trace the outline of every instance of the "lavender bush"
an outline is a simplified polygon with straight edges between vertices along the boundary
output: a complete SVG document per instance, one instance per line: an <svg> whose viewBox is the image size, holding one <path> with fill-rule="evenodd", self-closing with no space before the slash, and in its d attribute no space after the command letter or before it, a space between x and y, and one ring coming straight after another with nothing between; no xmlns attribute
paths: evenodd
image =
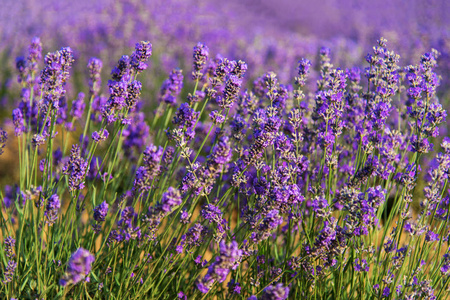
<svg viewBox="0 0 450 300"><path fill-rule="evenodd" d="M17 159L17 174L12 172L13 185L6 185L2 190L1 298L13 299L59 298L124 299L446 299L449 295L450 254L448 250L450 201L447 184L450 166L450 139L439 134L447 116L437 92L442 78L436 72L440 54L435 48L417 58L417 64L404 66L382 37L367 55L364 68L336 68L331 57L332 49L321 47L315 55L298 61L294 78L284 81L272 71L248 79L249 67L245 61L229 59L211 51L205 43L192 44L191 69L174 68L161 84L154 111L146 110L142 99L148 99L140 80L152 67L153 46L148 40L137 43L133 51L119 57L108 78L100 76L106 65L98 58L86 59L84 84L72 98L67 90L77 52L68 47L43 55L41 39L34 37L26 55L16 61L20 97L0 133L0 149Z"/></svg>

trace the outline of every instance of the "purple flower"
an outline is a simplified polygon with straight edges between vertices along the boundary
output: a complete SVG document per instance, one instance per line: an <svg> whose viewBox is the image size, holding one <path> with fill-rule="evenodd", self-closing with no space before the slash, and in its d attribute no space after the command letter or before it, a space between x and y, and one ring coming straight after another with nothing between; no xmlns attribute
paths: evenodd
<svg viewBox="0 0 450 300"><path fill-rule="evenodd" d="M106 201L103 201L103 202L94 208L94 220L98 222L104 222L108 212L108 205Z"/></svg>
<svg viewBox="0 0 450 300"><path fill-rule="evenodd" d="M72 192L76 190L84 189L84 183L85 177L89 169L88 162L80 156L80 149L78 145L72 145L71 155L68 162L64 165L63 170L63 174L69 175L69 190Z"/></svg>
<svg viewBox="0 0 450 300"><path fill-rule="evenodd" d="M193 75L193 79L196 80L200 79L203 75L202 70L208 59L209 54L209 50L207 46L200 42L194 47L193 52L193 56L194 60L193 65L194 70L192 74Z"/></svg>
<svg viewBox="0 0 450 300"><path fill-rule="evenodd" d="M3 148L5 147L8 136L7 132L1 128L0 129L0 155L4 153Z"/></svg>
<svg viewBox="0 0 450 300"><path fill-rule="evenodd" d="M39 37L34 37L32 40L28 50L29 50L29 54L27 58L28 62L34 64L36 64L42 57L42 44Z"/></svg>
<svg viewBox="0 0 450 300"><path fill-rule="evenodd" d="M111 73L112 77L113 80L118 81L122 81L126 82L129 80L130 76L130 60L129 56L125 55L123 55L119 60L117 64L113 69Z"/></svg>
<svg viewBox="0 0 450 300"><path fill-rule="evenodd" d="M233 279L232 278L228 284L227 283L228 289L230 294L240 294L241 290L241 288L238 282Z"/></svg>
<svg viewBox="0 0 450 300"><path fill-rule="evenodd" d="M180 222L183 224L188 224L190 221L190 214L185 210L183 210L180 215Z"/></svg>
<svg viewBox="0 0 450 300"><path fill-rule="evenodd" d="M14 249L16 241L15 239L11 237L7 237L4 241L5 245L5 249L6 257L11 258L12 258L15 256L14 251Z"/></svg>
<svg viewBox="0 0 450 300"><path fill-rule="evenodd" d="M46 209L44 215L46 216L48 225L51 225L55 223L58 216L57 215L61 205L59 198L57 194L53 194L47 201Z"/></svg>
<svg viewBox="0 0 450 300"><path fill-rule="evenodd" d="M240 262L243 251L239 249L236 240L226 245L223 239L220 243L220 255L217 257L215 262L211 264L206 275L201 280L197 282L197 288L203 293L207 293L216 280L220 283L224 282L230 271L236 269Z"/></svg>
<svg viewBox="0 0 450 300"><path fill-rule="evenodd" d="M259 225L256 231L252 233L251 237L254 242L257 243L267 239L271 234L273 230L283 223L283 217L279 215L279 211L277 210L272 210L267 213L267 214L263 220Z"/></svg>
<svg viewBox="0 0 450 300"><path fill-rule="evenodd" d="M218 207L213 205L214 204L206 204L201 211L201 214L204 219L209 221L209 223L213 223L220 224L222 221L222 212Z"/></svg>
<svg viewBox="0 0 450 300"><path fill-rule="evenodd" d="M284 300L288 298L289 294L289 287L284 287L282 283L279 283L275 285L271 285L265 288L261 297L259 300Z"/></svg>
<svg viewBox="0 0 450 300"><path fill-rule="evenodd" d="M219 125L223 123L225 120L225 116L222 115L219 111L215 110L210 113L210 115L209 115L212 121L215 125Z"/></svg>
<svg viewBox="0 0 450 300"><path fill-rule="evenodd" d="M208 156L208 166L211 168L217 169L218 167L227 163L231 160L232 154L232 150L229 142L229 138L227 136L223 136L214 147L210 156Z"/></svg>
<svg viewBox="0 0 450 300"><path fill-rule="evenodd" d="M222 99L218 103L221 108L223 109L227 109L231 107L233 105L234 101L237 97L240 89L242 85L242 79L235 75L231 75L228 79L225 86L225 90L224 90Z"/></svg>
<svg viewBox="0 0 450 300"><path fill-rule="evenodd" d="M9 260L4 272L4 278L5 278L2 282L5 284L11 282L13 279L14 274L17 266L17 264L15 261L11 260Z"/></svg>
<svg viewBox="0 0 450 300"><path fill-rule="evenodd" d="M92 263L94 262L95 258L89 251L82 248L79 248L72 254L69 260L67 268L65 274L59 282L60 285L65 286L69 284L76 284L82 280L85 279L91 270Z"/></svg>
<svg viewBox="0 0 450 300"><path fill-rule="evenodd" d="M426 233L425 240L428 242L438 241L439 240L439 236L438 234L433 232L433 231L430 230Z"/></svg>
<svg viewBox="0 0 450 300"><path fill-rule="evenodd" d="M360 272L365 271L363 272L368 272L369 270L369 266L366 260L364 259L361 260L361 264L359 264L359 260L358 257L355 261L355 265L354 267L356 271Z"/></svg>
<svg viewBox="0 0 450 300"><path fill-rule="evenodd" d="M296 85L297 84L301 86L304 86L306 83L307 73L308 75L311 65L311 61L307 60L309 59L302 58L302 59L298 61L298 67L297 69L298 73L298 77L295 78Z"/></svg>
<svg viewBox="0 0 450 300"><path fill-rule="evenodd" d="M13 123L15 127L15 135L17 136L21 136L25 129L23 122L23 116L22 111L18 108L17 108L13 110L12 115Z"/></svg>
<svg viewBox="0 0 450 300"><path fill-rule="evenodd" d="M142 41L138 43L137 43L135 47L135 51L132 53L131 58L130 64L133 69L138 73L146 69L147 69L148 66L146 62L152 54L152 44L148 41Z"/></svg>
<svg viewBox="0 0 450 300"><path fill-rule="evenodd" d="M162 198L161 203L162 210L166 213L170 213L174 208L178 206L182 203L182 199L180 193L176 188L170 187L169 187L167 191L163 194Z"/></svg>
<svg viewBox="0 0 450 300"><path fill-rule="evenodd" d="M109 132L105 129L103 129L99 132L96 131L92 133L92 139L96 142L98 142L103 141L107 139L109 135Z"/></svg>
<svg viewBox="0 0 450 300"><path fill-rule="evenodd" d="M85 97L84 93L80 92L78 95L78 97L72 102L72 106L70 114L73 118L78 119L79 119L82 117L86 104L85 106L84 97Z"/></svg>
<svg viewBox="0 0 450 300"><path fill-rule="evenodd" d="M97 58L93 57L91 58L90 58L87 65L89 72L89 86L90 92L92 95L96 95L99 93L101 86L101 73L102 67L103 65L101 60Z"/></svg>
<svg viewBox="0 0 450 300"><path fill-rule="evenodd" d="M160 97L160 101L163 101L168 104L172 106L176 104L176 98L180 92L183 86L183 79L182 70L178 69L174 69L169 76L169 78L164 81L161 88Z"/></svg>
<svg viewBox="0 0 450 300"><path fill-rule="evenodd" d="M178 110L177 111L173 119L173 124L177 125L181 128L186 127L186 129L192 129L197 119L199 113L194 111L187 103L182 103Z"/></svg>
<svg viewBox="0 0 450 300"><path fill-rule="evenodd" d="M162 158L163 152L163 148L160 146L157 147L153 145L149 145L146 149L143 154L143 161L144 165L138 168L136 172L136 176L134 184L134 189L146 189L150 188L151 180L159 174L161 169L161 165L160 163Z"/></svg>
<svg viewBox="0 0 450 300"><path fill-rule="evenodd" d="M128 87L127 82L123 81L111 81L111 79L108 83L109 88L110 96L107 102L107 108L114 110L119 110L125 106L127 97L128 97Z"/></svg>
<svg viewBox="0 0 450 300"><path fill-rule="evenodd" d="M443 255L443 259L442 266L440 269L442 275L446 275L450 274L450 254L448 253L447 253Z"/></svg>
<svg viewBox="0 0 450 300"><path fill-rule="evenodd" d="M389 297L390 293L391 292L389 287L385 287L383 290L382 296L385 297Z"/></svg>

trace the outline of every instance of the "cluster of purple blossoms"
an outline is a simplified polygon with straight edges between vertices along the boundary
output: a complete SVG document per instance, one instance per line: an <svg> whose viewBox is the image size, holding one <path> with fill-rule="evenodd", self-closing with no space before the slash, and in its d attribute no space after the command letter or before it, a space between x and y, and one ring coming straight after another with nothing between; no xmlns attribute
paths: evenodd
<svg viewBox="0 0 450 300"><path fill-rule="evenodd" d="M131 160L136 161L138 156L144 151L145 146L149 144L150 133L150 129L145 120L145 115L141 112L133 114L131 119L131 123L123 129L122 134L124 138L123 147L126 157L130 158Z"/></svg>
<svg viewBox="0 0 450 300"><path fill-rule="evenodd" d="M164 102L170 105L175 106L176 104L176 98L180 92L183 87L183 79L182 70L178 69L174 69L169 76L169 78L164 81L161 88L160 95L160 101Z"/></svg>
<svg viewBox="0 0 450 300"><path fill-rule="evenodd" d="M130 57L126 55L123 55L111 72L112 80L108 81L110 96L102 108L102 115L109 124L117 120L116 113L120 112L125 107L129 112L135 109L141 93L142 87L141 82L134 80L139 73L147 68L148 66L146 62L152 53L152 46L147 40L136 44L135 50Z"/></svg>
<svg viewBox="0 0 450 300"><path fill-rule="evenodd" d="M97 58L93 57L89 59L87 66L89 73L89 90L91 95L98 95L99 92L101 87L101 72L103 65L102 61Z"/></svg>
<svg viewBox="0 0 450 300"><path fill-rule="evenodd" d="M13 123L15 127L15 135L17 136L21 136L22 134L26 129L24 125L24 120L22 112L19 108L15 108L12 113L12 117Z"/></svg>
<svg viewBox="0 0 450 300"><path fill-rule="evenodd" d="M0 129L0 155L3 154L4 150L3 150L6 144L7 138L8 140L8 135L6 131L4 131L1 127Z"/></svg>
<svg viewBox="0 0 450 300"><path fill-rule="evenodd" d="M44 214L47 219L47 224L52 225L56 222L61 204L58 194L54 194L48 198L47 203Z"/></svg>
<svg viewBox="0 0 450 300"><path fill-rule="evenodd" d="M161 207L162 211L166 214L171 212L178 206L182 203L182 199L180 193L176 188L170 187L169 187L167 191L168 192L163 193L161 201Z"/></svg>
<svg viewBox="0 0 450 300"><path fill-rule="evenodd" d="M92 134L92 138L95 142L99 142L103 141L107 139L109 135L109 133L106 129L102 129L100 132L94 131Z"/></svg>
<svg viewBox="0 0 450 300"><path fill-rule="evenodd" d="M81 157L80 153L80 149L78 145L73 145L72 147L71 154L69 159L64 166L62 170L62 174L68 175L69 191L72 192L83 189L84 185L85 178L89 170L88 161Z"/></svg>
<svg viewBox="0 0 450 300"><path fill-rule="evenodd" d="M16 66L19 72L18 81L20 83L25 83L26 88L32 88L34 81L33 77L37 73L38 69L38 62L42 57L42 43L38 37L34 37L32 40L28 50L29 53L26 59L23 57L18 57L16 60Z"/></svg>
<svg viewBox="0 0 450 300"><path fill-rule="evenodd" d="M17 263L13 260L9 260L4 272L4 277L3 284L6 284L13 281L14 274L17 267Z"/></svg>
<svg viewBox="0 0 450 300"><path fill-rule="evenodd" d="M258 300L283 300L288 299L290 289L288 288L290 287L286 287L281 283L279 283L275 285L271 285L265 288L262 295L261 296Z"/></svg>
<svg viewBox="0 0 450 300"><path fill-rule="evenodd" d="M139 226L136 226L138 216L133 207L131 206L127 206L121 211L119 220L117 223L120 232L115 231L111 233L109 239L115 240L117 242L135 240L140 240L142 237L142 231Z"/></svg>
<svg viewBox="0 0 450 300"><path fill-rule="evenodd" d="M276 115L277 111L275 108L270 107L266 110L259 110L255 112L253 120L254 124L254 129L253 142L249 148L246 157L245 156L246 161L249 165L254 163L260 159L265 149L274 143L278 130L282 127L283 121Z"/></svg>
<svg viewBox="0 0 450 300"><path fill-rule="evenodd" d="M190 140L194 137L195 133L194 126L196 123L200 112L197 112L186 103L182 103L178 109L172 121L173 124L178 126L178 128L182 130L185 140Z"/></svg>
<svg viewBox="0 0 450 300"><path fill-rule="evenodd" d="M194 70L192 74L194 80L198 80L201 79L204 74L202 72L203 68L205 65L208 59L209 55L209 48L205 45L201 43L199 43L194 47L193 51L193 55L194 61L193 66Z"/></svg>
<svg viewBox="0 0 450 300"><path fill-rule="evenodd" d="M344 204L344 209L350 213L345 218L346 230L356 235L356 236L367 235L369 231L373 226L377 226L378 224L377 214L378 208L385 200L385 192L379 185L375 188L370 188L364 193L358 193L352 189L345 189L340 195L340 199Z"/></svg>
<svg viewBox="0 0 450 300"><path fill-rule="evenodd" d="M220 255L216 259L210 266L206 275L201 279L197 283L197 288L203 293L208 293L211 288L216 281L220 283L225 281L230 271L236 269L240 262L243 252L244 251L240 250L236 241L226 244L223 239L220 243Z"/></svg>
<svg viewBox="0 0 450 300"><path fill-rule="evenodd" d="M84 98L85 98L85 94L81 92L77 95L79 96L72 102L72 107L70 113L71 116L75 119L81 119L82 117L86 106Z"/></svg>
<svg viewBox="0 0 450 300"><path fill-rule="evenodd" d="M137 171L136 170L136 175L134 183L134 188L137 192L137 190L147 190L151 188L152 180L158 176L160 172L161 168L161 161L163 153L163 149L161 146L157 147L153 145L147 147L143 154L143 166L139 167Z"/></svg>
<svg viewBox="0 0 450 300"><path fill-rule="evenodd" d="M60 105L60 98L64 97L65 93L64 87L69 75L69 71L74 61L73 52L68 46L58 51L47 54L44 60L46 64L45 68L42 70L40 78L40 84L43 91L43 102L42 104L45 112L48 110L57 110Z"/></svg>
<svg viewBox="0 0 450 300"><path fill-rule="evenodd" d="M85 279L87 280L86 276L90 273L92 265L96 258L87 250L82 248L78 248L71 256L68 262L67 268L64 276L60 279L59 284L65 286L70 284L74 285Z"/></svg>
<svg viewBox="0 0 450 300"><path fill-rule="evenodd" d="M106 218L108 211L108 203L105 201L103 201L103 202L94 208L94 212L93 217L95 221L100 222L104 222Z"/></svg>
<svg viewBox="0 0 450 300"><path fill-rule="evenodd" d="M166 192L162 194L162 198L160 202L153 206L149 206L148 212L144 219L148 227L149 232L147 234L152 239L154 238L160 224L164 217L168 215L181 205L183 201L179 190L173 187L169 187ZM181 214L181 223L189 223L185 221L190 217L188 213L184 211ZM187 238L183 237L182 239L183 241Z"/></svg>
<svg viewBox="0 0 450 300"><path fill-rule="evenodd" d="M13 259L15 256L14 249L16 241L16 240L11 237L7 237L4 241L5 247L4 249L6 257L9 259L6 267L4 273L4 279L2 282L5 284L12 281L15 271L17 264Z"/></svg>
<svg viewBox="0 0 450 300"><path fill-rule="evenodd" d="M202 209L200 213L203 218L209 222L209 224L213 224L217 227L216 228L214 235L214 239L218 242L219 242L225 238L226 234L226 232L229 228L227 220L223 218L223 213L219 207L212 204L206 204Z"/></svg>
<svg viewBox="0 0 450 300"><path fill-rule="evenodd" d="M230 161L232 156L232 150L228 136L221 136L218 140L214 147L211 149L211 154L207 156L207 160L204 166L196 166L187 172L187 173L182 180L180 191L185 192L194 187L194 192L198 195L202 194L207 195L210 193L215 183L218 176L225 170L227 165Z"/></svg>
<svg viewBox="0 0 450 300"><path fill-rule="evenodd" d="M5 246L5 253L6 257L11 258L12 258L15 256L14 251L14 249L16 241L15 239L9 236L10 237L5 238L4 242Z"/></svg>
<svg viewBox="0 0 450 300"><path fill-rule="evenodd" d="M102 202L102 203L95 207L93 211L94 211L93 216L95 222L92 226L93 231L98 234L101 230L101 224L98 224L105 221L108 211L109 206L107 202L105 201Z"/></svg>
<svg viewBox="0 0 450 300"><path fill-rule="evenodd" d="M337 224L337 220L332 217L331 216L330 221L323 221L323 228L319 232L313 246L305 245L305 254L312 260L323 263L314 268L316 273L321 273L325 268L334 267L338 262L336 258L340 256L347 249L347 241L348 235L344 229ZM311 264L308 268L312 268Z"/></svg>
<svg viewBox="0 0 450 300"><path fill-rule="evenodd" d="M254 243L258 243L267 239L277 227L283 223L283 218L284 217L280 216L279 211L274 209L274 210L269 211L264 217L264 218L254 232L252 232L251 237Z"/></svg>
<svg viewBox="0 0 450 300"><path fill-rule="evenodd" d="M146 70L148 66L147 62L150 57L152 54L152 44L148 41L141 41L135 45L135 50L132 54L131 56L130 63L131 67L135 70L136 73Z"/></svg>

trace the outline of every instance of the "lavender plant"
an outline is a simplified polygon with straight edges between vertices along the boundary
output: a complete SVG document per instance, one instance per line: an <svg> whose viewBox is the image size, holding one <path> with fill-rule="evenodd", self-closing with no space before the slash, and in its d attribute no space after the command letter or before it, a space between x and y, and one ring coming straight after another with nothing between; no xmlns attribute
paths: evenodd
<svg viewBox="0 0 450 300"><path fill-rule="evenodd" d="M2 299L60 298L126 299L446 299L449 295L450 256L448 252L450 139L440 137L439 130L447 115L437 95L440 77L435 71L440 53L434 49L420 57L416 65L400 66L400 56L388 48L383 37L366 57L366 68L334 68L330 48L318 49L318 56L298 61L296 77L285 83L273 71L244 82L248 66L244 61L214 56L205 44L199 42L193 49L193 70L174 69L161 84L158 108L152 112L145 111L143 104L148 98L142 90L141 76L151 67L152 44L147 41L137 43L133 52L120 57L111 72L106 91L101 78L102 61L91 57L86 68L86 84L75 99L69 99L67 89L75 52L67 46L42 57L40 39L34 38L27 59L17 59L18 78L23 90L10 118L0 135L0 150L17 147L17 182L2 191L1 238Z"/></svg>

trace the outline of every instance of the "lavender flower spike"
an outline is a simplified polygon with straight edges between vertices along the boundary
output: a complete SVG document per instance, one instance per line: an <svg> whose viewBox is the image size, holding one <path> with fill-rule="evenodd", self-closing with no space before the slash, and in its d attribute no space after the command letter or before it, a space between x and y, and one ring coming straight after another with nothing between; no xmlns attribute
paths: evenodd
<svg viewBox="0 0 450 300"><path fill-rule="evenodd" d="M94 220L98 222L104 222L108 212L108 203L105 201L102 202L102 203L94 208Z"/></svg>
<svg viewBox="0 0 450 300"><path fill-rule="evenodd" d="M82 248L78 248L72 255L69 260L67 269L65 274L59 282L60 285L65 286L69 284L76 284L86 278L86 274L87 276L91 270L92 264L96 258L87 250Z"/></svg>

